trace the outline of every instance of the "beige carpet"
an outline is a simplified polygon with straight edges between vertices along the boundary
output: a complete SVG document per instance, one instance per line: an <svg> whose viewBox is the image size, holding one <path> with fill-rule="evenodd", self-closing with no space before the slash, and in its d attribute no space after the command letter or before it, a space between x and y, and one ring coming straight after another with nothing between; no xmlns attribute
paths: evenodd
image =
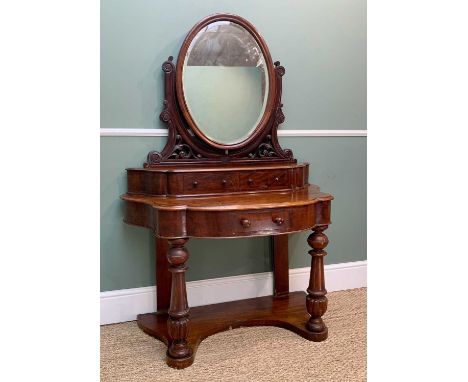
<svg viewBox="0 0 468 382"><path fill-rule="evenodd" d="M148 381L276 381L333 381L346 382L366 380L366 288L352 290L329 293L328 311L324 317L329 328L329 337L326 341L319 343L310 342L287 330L273 327L262 327L242 328L223 332L207 338L200 345L193 365L183 370L176 370L168 367L165 363L165 348L164 344L140 331L135 322L101 326L101 382L129 381L133 382Z"/></svg>

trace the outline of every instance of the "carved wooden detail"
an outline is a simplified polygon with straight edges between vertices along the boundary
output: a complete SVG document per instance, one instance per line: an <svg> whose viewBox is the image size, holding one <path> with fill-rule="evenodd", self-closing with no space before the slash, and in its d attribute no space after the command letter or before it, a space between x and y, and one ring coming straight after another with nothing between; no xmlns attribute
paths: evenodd
<svg viewBox="0 0 468 382"><path fill-rule="evenodd" d="M327 338L328 330L322 318L327 309L327 299L326 295L323 258L328 254L324 249L328 244L328 237L322 232L329 226L323 225L314 228L314 232L310 234L307 240L309 245L314 248L308 252L312 256L309 286L307 289L306 307L310 317L306 325L307 330L323 336L323 339Z"/></svg>
<svg viewBox="0 0 468 382"><path fill-rule="evenodd" d="M240 163L240 162L249 163L253 161L272 162L296 162L290 149L282 149L279 143L277 132L279 125L285 121L281 100L282 90L282 77L285 73L285 68L281 66L279 61L272 63L264 41L258 36L265 58L268 70L271 75L270 91L272 92L270 107L265 110L265 121L261 123L250 137L244 142L231 148L218 148L208 144L199 138L190 127L186 117L181 110L180 97L177 89L181 89L182 66L178 64L177 71L171 55L162 65L165 78L165 99L163 103L163 109L160 115L160 120L168 126L168 140L162 152L154 151L149 152L144 167L149 168L163 164L177 163L184 164L227 162ZM180 56L184 53L182 48L178 60L184 60Z"/></svg>
<svg viewBox="0 0 468 382"><path fill-rule="evenodd" d="M187 269L186 263L188 259L189 254L185 247L185 243L189 240L186 238L181 238L177 239L169 239L170 246L167 257L170 265L169 269L172 274L172 281L170 305L167 324L170 341L168 349L168 357L179 359L190 357L192 350L187 346L187 341L189 318L189 309L187 299L185 277L185 273Z"/></svg>

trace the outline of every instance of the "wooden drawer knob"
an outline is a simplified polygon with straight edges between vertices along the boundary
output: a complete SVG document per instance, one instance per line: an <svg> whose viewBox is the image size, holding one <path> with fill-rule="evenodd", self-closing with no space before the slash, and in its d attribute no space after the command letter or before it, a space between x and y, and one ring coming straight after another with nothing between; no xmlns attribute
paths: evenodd
<svg viewBox="0 0 468 382"><path fill-rule="evenodd" d="M280 178L276 177L274 179L276 182L280 180L278 179Z"/></svg>
<svg viewBox="0 0 468 382"><path fill-rule="evenodd" d="M194 187L197 187L198 183L197 181L194 181L193 184Z"/></svg>
<svg viewBox="0 0 468 382"><path fill-rule="evenodd" d="M227 180L225 179L222 180L222 184L224 187L227 183Z"/></svg>
<svg viewBox="0 0 468 382"><path fill-rule="evenodd" d="M240 220L242 226L245 228L249 228L251 225L251 223L249 219L247 219L243 218L242 220L241 218L241 222Z"/></svg>
<svg viewBox="0 0 468 382"><path fill-rule="evenodd" d="M250 178L247 180L248 184L252 184L253 183L253 179Z"/></svg>
<svg viewBox="0 0 468 382"><path fill-rule="evenodd" d="M284 223L284 219L281 217L274 217L273 220L273 222L277 224L278 225L282 225Z"/></svg>

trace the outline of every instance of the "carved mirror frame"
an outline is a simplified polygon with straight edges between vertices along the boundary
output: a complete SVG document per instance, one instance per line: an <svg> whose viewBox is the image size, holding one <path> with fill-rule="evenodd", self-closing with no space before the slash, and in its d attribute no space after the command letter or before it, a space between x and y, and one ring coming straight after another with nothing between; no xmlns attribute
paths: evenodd
<svg viewBox="0 0 468 382"><path fill-rule="evenodd" d="M191 164L198 163L202 164L220 162L233 162L237 163L257 161L278 162L296 162L291 150L281 148L278 141L277 132L278 127L285 119L282 109L281 97L282 89L282 76L286 73L284 68L279 61L273 63L266 43L252 24L239 16L231 14L215 14L205 18L196 24L189 32L180 49L176 67L171 56L163 63L162 68L164 73L165 93L164 108L160 115L160 119L168 125L168 140L165 147L161 152L151 151L148 155L145 167L151 167L163 164ZM187 51L193 39L205 26L217 21L228 21L238 24L247 30L255 39L262 51L268 72L269 92L265 109L262 118L251 134L241 142L229 145L225 145L212 141L201 132L189 112L184 98L182 78L183 67Z"/></svg>

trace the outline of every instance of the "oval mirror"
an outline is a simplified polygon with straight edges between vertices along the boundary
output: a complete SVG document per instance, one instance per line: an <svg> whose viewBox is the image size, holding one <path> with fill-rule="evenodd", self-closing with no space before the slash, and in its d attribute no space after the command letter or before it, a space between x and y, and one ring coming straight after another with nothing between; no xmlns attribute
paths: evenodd
<svg viewBox="0 0 468 382"><path fill-rule="evenodd" d="M182 65L182 99L193 129L205 141L218 147L238 146L249 138L261 124L267 105L271 89L265 55L258 42L264 44L259 36L255 37L252 33L239 23L229 20L216 20L195 28L189 35ZM270 54L266 50L267 60Z"/></svg>

